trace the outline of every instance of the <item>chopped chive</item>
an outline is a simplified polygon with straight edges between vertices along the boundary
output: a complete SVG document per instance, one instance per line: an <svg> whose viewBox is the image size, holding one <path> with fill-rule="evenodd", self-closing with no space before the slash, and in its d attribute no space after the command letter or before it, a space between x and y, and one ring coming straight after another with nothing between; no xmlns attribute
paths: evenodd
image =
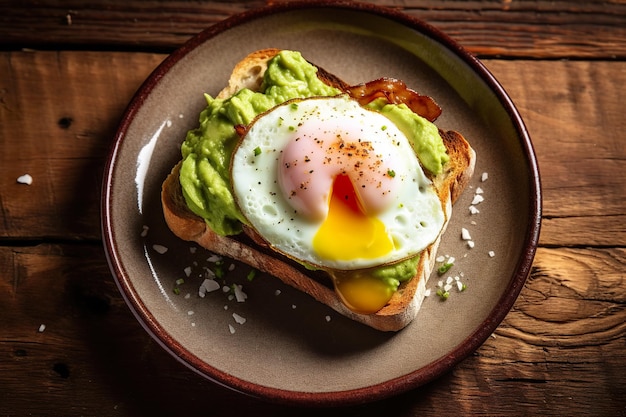
<svg viewBox="0 0 626 417"><path fill-rule="evenodd" d="M248 273L246 278L247 278L248 281L252 281L255 278L257 271L256 269L251 269Z"/></svg>
<svg viewBox="0 0 626 417"><path fill-rule="evenodd" d="M446 301L449 297L450 293L449 292L442 289L439 289L436 294L439 296L442 301Z"/></svg>
<svg viewBox="0 0 626 417"><path fill-rule="evenodd" d="M224 274L224 271L222 267L216 267L214 271L216 277L219 278L223 278Z"/></svg>
<svg viewBox="0 0 626 417"><path fill-rule="evenodd" d="M298 108L298 103L294 103L296 102L292 103L291 102L290 108L293 110L297 110Z"/></svg>
<svg viewBox="0 0 626 417"><path fill-rule="evenodd" d="M254 150L254 156L257 156L261 154L261 149L260 147L256 147Z"/></svg>
<svg viewBox="0 0 626 417"><path fill-rule="evenodd" d="M184 283L184 279L180 278L181 279L178 279L175 281L176 285L180 285Z"/></svg>
<svg viewBox="0 0 626 417"><path fill-rule="evenodd" d="M177 287L176 286L173 290L174 294L179 295L180 293L180 289Z"/></svg>
<svg viewBox="0 0 626 417"><path fill-rule="evenodd" d="M453 265L453 263L445 263L438 268L438 273L440 274L444 274L448 271L450 270L450 269Z"/></svg>
<svg viewBox="0 0 626 417"><path fill-rule="evenodd" d="M387 173L388 176L393 178L393 176L394 178L396 174L394 170L389 169Z"/></svg>

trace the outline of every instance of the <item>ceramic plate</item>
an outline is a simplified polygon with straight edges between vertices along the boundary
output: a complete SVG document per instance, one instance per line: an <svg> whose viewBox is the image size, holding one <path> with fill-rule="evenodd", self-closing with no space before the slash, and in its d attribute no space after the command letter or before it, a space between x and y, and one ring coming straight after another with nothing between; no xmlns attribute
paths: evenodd
<svg viewBox="0 0 626 417"><path fill-rule="evenodd" d="M417 387L443 374L480 346L510 310L529 273L539 233L540 215L540 188L536 162L528 134L516 109L494 77L476 60L446 36L422 22L390 10L370 6L329 2L312 4L280 4L233 17L202 32L167 58L144 83L125 112L106 168L103 191L103 237L111 269L130 308L149 333L178 360L205 377L239 391L270 400L298 404L347 404L379 399ZM470 186L457 203L439 253L456 257L455 265L444 277L432 276L426 287L432 289L415 321L398 333L382 333L344 318L270 276L260 274L251 281L246 278L250 268L225 259L219 266L209 252L175 238L164 223L159 196L162 181L180 158L180 145L188 130L197 126L198 116L205 103L203 93L216 94L226 83L233 65L250 52L267 47L298 50L310 61L354 84L386 76L403 80L411 87L434 98L444 110L437 123L440 128L462 132L477 152L477 166ZM222 269L224 286L240 285L247 298L243 303L220 289L201 297L198 292L208 270ZM468 288L460 293L454 285L445 303L435 294L438 281L457 276ZM475 206L480 212L472 215L469 208L476 193L485 199ZM462 227L469 231L474 248L461 238Z"/></svg>

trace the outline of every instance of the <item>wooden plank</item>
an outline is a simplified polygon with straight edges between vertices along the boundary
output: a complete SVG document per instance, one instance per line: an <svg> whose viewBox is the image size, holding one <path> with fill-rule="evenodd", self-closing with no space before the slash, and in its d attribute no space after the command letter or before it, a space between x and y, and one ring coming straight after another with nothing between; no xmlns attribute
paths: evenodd
<svg viewBox="0 0 626 417"><path fill-rule="evenodd" d="M3 53L0 70L0 206L4 221L0 225L0 237L27 238L51 237L99 239L99 203L103 166L119 120L132 95L152 70L165 56L153 54L103 54L92 52L71 53L44 52ZM16 178L27 173L33 177L32 186L17 184ZM76 214L72 218L62 214L69 211Z"/></svg>
<svg viewBox="0 0 626 417"><path fill-rule="evenodd" d="M160 54L72 52L3 52L0 64L0 91L2 95L0 111L0 205L4 221L0 225L0 238L33 239L50 236L66 239L99 239L99 198L102 167L120 116L135 90L164 56ZM541 243L552 245L625 245L623 216L626 205L626 150L618 132L626 131L626 119L622 118L620 90L614 86L626 84L626 63L566 61L549 62L486 60L486 64L508 91L526 121L535 145L543 181L545 224ZM35 180L30 187L17 184L16 177L28 172ZM71 207L78 215L69 222L61 213ZM54 103L59 105L34 107L33 102ZM20 141L20 152L16 153L15 139ZM568 225L568 234L562 232L562 225Z"/></svg>
<svg viewBox="0 0 626 417"><path fill-rule="evenodd" d="M208 411L213 415L240 415L246 411L261 416L317 415L315 411L273 405L242 396L208 382L178 363L144 332L125 305L108 271L100 245L42 245L26 247L0 247L0 262L7 267L0 272L0 356L5 359L0 362L0 415L48 415L51 409L60 415L177 415L183 407L188 416ZM623 265L626 261L626 249L542 249L538 251L533 272L513 309L496 331L477 352L440 379L420 389L379 403L325 411L330 416L358 415L378 410L380 415L412 415L433 416L462 414L467 415L567 415L573 406L582 413L596 415L618 415L623 409L623 396L626 391L626 289ZM38 331L40 324L47 325L43 332Z"/></svg>
<svg viewBox="0 0 626 417"><path fill-rule="evenodd" d="M571 0L553 1L515 1L491 2L448 0L444 1L430 0L426 1L366 0L372 3L397 9L428 22L447 33L472 52L483 57L585 58L622 59L626 57L626 6L625 2L605 1L583 2ZM169 51L179 46L193 35L234 14L275 2L256 0L233 2L214 1L190 2L185 0L171 1L147 1L133 0L122 2L114 0L68 1L64 2L28 0L0 7L0 47L5 49L34 48L52 48L61 43L69 48L120 49Z"/></svg>

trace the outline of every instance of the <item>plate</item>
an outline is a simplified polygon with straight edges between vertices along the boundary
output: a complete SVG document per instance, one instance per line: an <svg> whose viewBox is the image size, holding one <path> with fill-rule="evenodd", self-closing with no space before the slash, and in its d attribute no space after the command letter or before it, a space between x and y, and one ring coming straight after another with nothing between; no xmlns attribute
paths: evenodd
<svg viewBox="0 0 626 417"><path fill-rule="evenodd" d="M425 23L395 11L370 5L338 2L278 4L231 17L197 35L165 59L139 89L123 116L105 171L102 198L102 226L105 249L111 270L127 303L146 331L180 362L209 379L243 393L282 403L313 405L353 404L376 400L416 388L442 375L479 347L509 312L529 273L539 234L541 201L539 175L531 141L517 110L499 83L482 64L444 34ZM398 333L379 332L344 318L270 276L260 274L250 281L247 277L250 268L229 260L218 262L209 252L176 238L164 223L160 202L160 185L180 157L180 145L187 131L198 125L198 116L205 103L203 93L214 95L225 85L233 65L250 52L267 47L298 50L310 61L353 84L385 76L401 79L411 87L434 98L444 110L437 123L440 128L462 132L478 153L475 176L457 204L438 253L455 257L454 267L444 277L432 276L426 287L432 289L415 321ZM445 303L436 294L438 282L450 276L467 285L462 293L454 285ZM200 296L202 283L209 270L221 274L222 289ZM233 293L233 286L239 286L248 299L240 303ZM480 212L472 215L469 208L476 194L484 200L475 206ZM461 237L463 227L470 233L473 248Z"/></svg>

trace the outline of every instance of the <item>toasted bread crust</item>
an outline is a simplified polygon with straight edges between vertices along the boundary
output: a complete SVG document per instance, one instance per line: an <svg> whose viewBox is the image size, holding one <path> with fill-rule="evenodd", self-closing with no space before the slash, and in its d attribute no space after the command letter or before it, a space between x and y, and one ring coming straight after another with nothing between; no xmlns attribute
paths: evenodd
<svg viewBox="0 0 626 417"><path fill-rule="evenodd" d="M161 196L164 215L167 225L175 235L183 240L195 242L211 252L244 262L255 268L278 278L286 284L308 294L318 301L327 305L346 317L382 331L396 331L402 329L414 319L421 305L424 295L426 282L431 274L438 245L451 215L451 207L468 183L473 173L476 154L460 133L439 131L450 157L442 173L432 178L446 215L444 227L438 239L422 252L415 277L402 285L386 306L374 314L358 314L348 309L337 296L333 288L311 277L311 272L280 255L273 253L247 235L226 237L217 234L208 227L203 219L192 213L186 206L179 179L180 163L176 165L163 183ZM279 53L278 49L265 49L252 54L240 62L234 69L227 87L219 93L218 97L228 97L242 88L258 89L269 59ZM325 83L341 88L346 86L343 81L319 68L318 75Z"/></svg>

